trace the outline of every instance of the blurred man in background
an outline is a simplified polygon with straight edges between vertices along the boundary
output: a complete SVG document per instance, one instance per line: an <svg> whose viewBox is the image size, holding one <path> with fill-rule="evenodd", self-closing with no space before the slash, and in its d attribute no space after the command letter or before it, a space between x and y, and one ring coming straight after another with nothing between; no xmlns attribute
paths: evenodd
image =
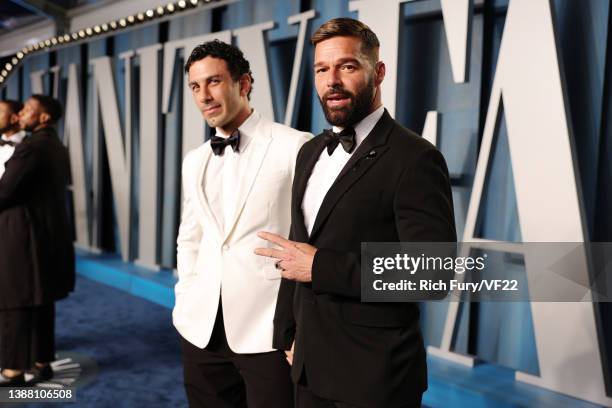
<svg viewBox="0 0 612 408"><path fill-rule="evenodd" d="M54 328L55 324L55 302L67 296L74 288L74 253L71 228L67 216L66 190L69 183L69 158L67 150L58 137L54 127L63 112L58 101L46 95L33 95L25 104L19 115L20 128L32 133L16 146L11 158L6 162L4 175L0 180L0 364L1 369L0 386L21 386L26 384L26 371L31 378L29 382L33 383L51 378L53 374L50 364L55 358Z"/></svg>

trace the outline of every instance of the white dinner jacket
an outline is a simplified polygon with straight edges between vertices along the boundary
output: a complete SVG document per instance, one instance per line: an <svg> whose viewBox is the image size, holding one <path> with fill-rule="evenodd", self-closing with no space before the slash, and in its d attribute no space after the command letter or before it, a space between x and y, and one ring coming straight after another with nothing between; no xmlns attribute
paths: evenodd
<svg viewBox="0 0 612 408"><path fill-rule="evenodd" d="M302 145L311 138L311 134L302 132L260 117L248 147L244 152L247 171L239 175L236 207L226 232L218 225L203 191L204 173L212 152L209 141L186 155L182 168L183 193L184 197L181 221L177 241L177 267L179 279L175 287L176 302L173 311L173 323L182 337L199 348L204 348L209 342L217 313L220 293L227 341L233 352L244 354L272 351L273 319L281 277L272 260L254 254L254 248L271 246L255 235L259 231L271 231L287 238L290 227L291 192L297 154Z"/></svg>

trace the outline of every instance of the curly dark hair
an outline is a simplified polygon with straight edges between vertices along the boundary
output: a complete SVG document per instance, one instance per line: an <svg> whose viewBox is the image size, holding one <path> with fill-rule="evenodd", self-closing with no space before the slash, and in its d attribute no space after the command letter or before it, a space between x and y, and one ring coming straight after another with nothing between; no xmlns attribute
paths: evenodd
<svg viewBox="0 0 612 408"><path fill-rule="evenodd" d="M247 96L249 99L254 81L249 62L244 57L243 53L239 48L216 39L215 40L203 43L194 48L186 62L184 69L187 75L192 64L209 56L214 58L218 58L225 61L232 78L235 81L239 81L244 74L248 74L251 82L251 88Z"/></svg>

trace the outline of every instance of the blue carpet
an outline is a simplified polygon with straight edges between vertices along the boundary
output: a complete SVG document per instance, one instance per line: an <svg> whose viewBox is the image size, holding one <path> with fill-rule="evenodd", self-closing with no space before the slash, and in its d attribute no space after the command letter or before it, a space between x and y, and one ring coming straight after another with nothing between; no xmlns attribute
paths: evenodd
<svg viewBox="0 0 612 408"><path fill-rule="evenodd" d="M528 384L515 381L514 376L514 370L491 364L481 364L470 368L430 356L428 356L428 368L429 390L424 394L423 401L424 405L431 407L458 408L521 408L525 407L544 408L600 408L600 405L593 404Z"/></svg>
<svg viewBox="0 0 612 408"><path fill-rule="evenodd" d="M57 350L84 354L94 359L98 367L97 376L89 384L77 389L77 403L64 405L70 407L186 407L187 403L182 383L182 369L179 337L171 323L171 310L130 294L78 276L76 290L69 298L57 303L57 317L56 332Z"/></svg>
<svg viewBox="0 0 612 408"><path fill-rule="evenodd" d="M78 287L70 299L58 303L57 342L58 350L84 354L98 361L97 376L77 391L77 403L66 406L107 407L164 407L187 406L182 384L182 369L178 336L171 323L171 311L174 301L173 287L175 279L169 271L154 273L124 262L116 255L95 255L79 252L77 259ZM490 364L481 364L472 369L429 356L429 389L423 397L424 406L436 408L504 408L527 407L550 408L564 407L573 408L594 408L598 406L550 391L514 381L514 370Z"/></svg>
<svg viewBox="0 0 612 408"><path fill-rule="evenodd" d="M118 255L106 253L102 254L92 254L78 249L77 253L76 264L77 273L82 276L145 299L170 309L174 308L174 287L176 279L170 270L165 270L155 273L131 263L124 263Z"/></svg>

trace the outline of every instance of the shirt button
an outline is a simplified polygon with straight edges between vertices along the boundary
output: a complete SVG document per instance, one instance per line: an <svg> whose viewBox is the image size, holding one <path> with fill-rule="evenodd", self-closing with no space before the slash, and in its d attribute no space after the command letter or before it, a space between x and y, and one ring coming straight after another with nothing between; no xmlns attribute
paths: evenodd
<svg viewBox="0 0 612 408"><path fill-rule="evenodd" d="M225 252L226 251L229 249L229 245L226 244L222 246L222 248Z"/></svg>

